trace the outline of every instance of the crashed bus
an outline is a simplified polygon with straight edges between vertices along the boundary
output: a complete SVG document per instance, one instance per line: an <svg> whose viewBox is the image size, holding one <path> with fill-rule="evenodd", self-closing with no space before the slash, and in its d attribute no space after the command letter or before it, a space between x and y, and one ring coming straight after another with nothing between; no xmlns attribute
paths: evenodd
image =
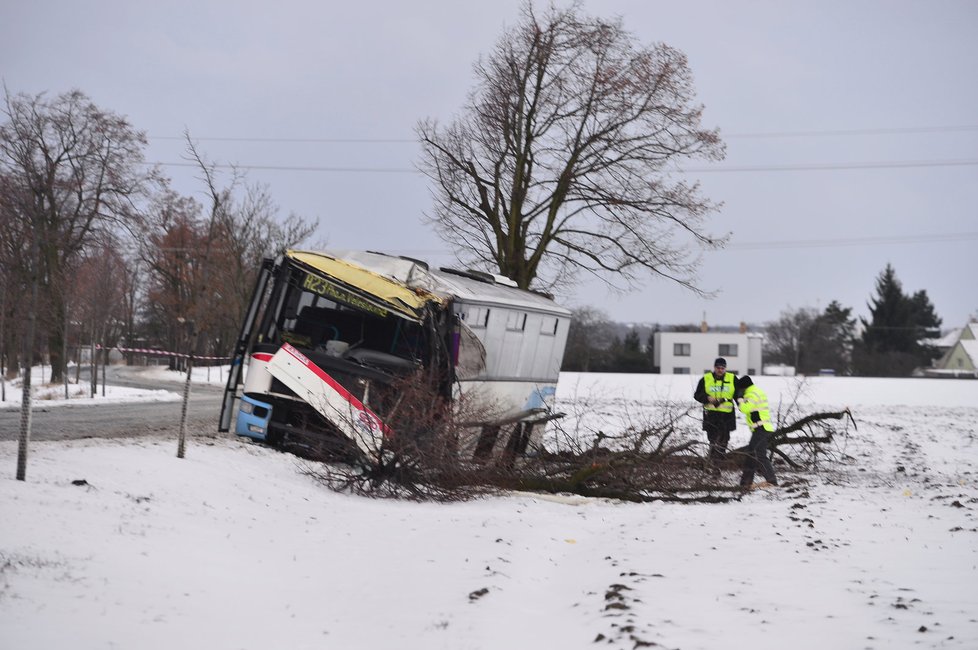
<svg viewBox="0 0 978 650"><path fill-rule="evenodd" d="M374 454L386 437L398 435L385 421L385 412L397 399L397 380L420 370L433 370L437 393L457 405L465 398L491 404L481 421L465 422L466 440L459 441L459 454L473 460L485 460L505 454L523 454L539 443L547 422L559 416L552 408L571 315L545 294L519 289L511 279L481 272L430 268L422 261L372 252L333 252L287 251L283 256L263 262L235 348L218 429L229 432L233 421L235 434L276 445L314 446L332 441L351 442L368 454Z"/></svg>

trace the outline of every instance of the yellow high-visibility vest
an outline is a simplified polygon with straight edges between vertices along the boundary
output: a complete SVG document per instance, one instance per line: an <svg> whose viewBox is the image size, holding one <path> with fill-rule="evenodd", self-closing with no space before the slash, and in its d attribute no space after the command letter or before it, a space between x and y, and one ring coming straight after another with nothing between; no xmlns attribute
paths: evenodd
<svg viewBox="0 0 978 650"><path fill-rule="evenodd" d="M732 413L733 411L733 398L735 390L734 381L734 375L731 373L726 373L721 381L717 381L712 372L707 372L704 376L704 384L707 395L727 400L716 406L708 404L704 405L705 410Z"/></svg>
<svg viewBox="0 0 978 650"><path fill-rule="evenodd" d="M752 433L758 426L762 427L768 431L773 431L774 428L771 421L768 400L766 393L755 385L751 385L745 389L742 401L739 408L743 414ZM752 422L751 415L754 411L760 415L760 420L756 422Z"/></svg>

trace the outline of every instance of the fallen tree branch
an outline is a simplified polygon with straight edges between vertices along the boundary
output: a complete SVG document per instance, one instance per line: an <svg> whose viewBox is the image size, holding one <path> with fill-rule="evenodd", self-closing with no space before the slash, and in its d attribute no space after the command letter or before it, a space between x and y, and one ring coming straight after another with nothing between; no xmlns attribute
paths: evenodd
<svg viewBox="0 0 978 650"><path fill-rule="evenodd" d="M778 456L788 464L791 468L796 470L802 468L802 466L793 460L784 452L776 447L771 449L771 452Z"/></svg>
<svg viewBox="0 0 978 650"><path fill-rule="evenodd" d="M790 425L777 429L773 432L771 437L782 436L788 433L802 429L815 422L830 419L838 420L848 416L853 425L854 429L857 429L855 421L852 417L850 410L848 408L843 411L814 413L804 417Z"/></svg>

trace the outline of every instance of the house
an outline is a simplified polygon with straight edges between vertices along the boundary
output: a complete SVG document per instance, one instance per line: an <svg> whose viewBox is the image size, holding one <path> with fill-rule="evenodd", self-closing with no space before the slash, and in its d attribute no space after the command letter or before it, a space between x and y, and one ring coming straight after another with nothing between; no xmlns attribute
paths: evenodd
<svg viewBox="0 0 978 650"><path fill-rule="evenodd" d="M972 321L959 330L956 340L951 344L940 358L929 368L923 371L924 376L944 377L978 378L978 322Z"/></svg>
<svg viewBox="0 0 978 650"><path fill-rule="evenodd" d="M735 331L710 331L705 321L698 332L672 332L660 331L654 333L654 364L658 367L661 374L701 374L712 370L714 360L718 357L726 358L728 371L738 375L747 374L760 374L762 367L762 346L763 336L759 333L748 332L744 323Z"/></svg>

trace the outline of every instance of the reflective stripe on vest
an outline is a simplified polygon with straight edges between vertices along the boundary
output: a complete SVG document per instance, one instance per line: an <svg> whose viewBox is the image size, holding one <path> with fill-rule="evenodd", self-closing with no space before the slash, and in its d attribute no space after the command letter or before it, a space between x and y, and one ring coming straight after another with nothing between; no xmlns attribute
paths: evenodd
<svg viewBox="0 0 978 650"><path fill-rule="evenodd" d="M712 372L707 372L704 376L704 384L707 395L715 397L719 399L724 399L728 400L717 406L707 404L703 405L706 410L712 411L733 413L733 398L735 390L734 383L734 378L732 373L726 373L721 381L717 381Z"/></svg>

